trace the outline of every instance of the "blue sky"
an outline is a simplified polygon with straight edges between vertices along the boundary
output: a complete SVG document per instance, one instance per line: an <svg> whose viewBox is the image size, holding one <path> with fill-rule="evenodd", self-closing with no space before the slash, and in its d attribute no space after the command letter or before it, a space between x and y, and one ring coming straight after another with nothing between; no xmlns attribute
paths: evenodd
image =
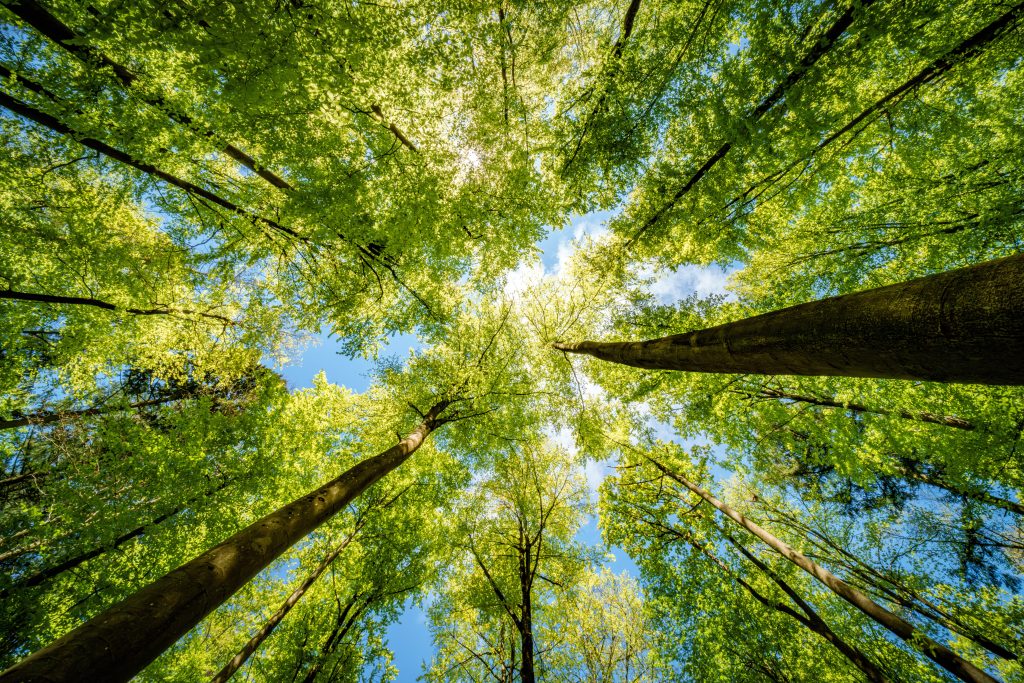
<svg viewBox="0 0 1024 683"><path fill-rule="evenodd" d="M291 390L311 386L313 377L322 370L330 382L361 392L368 389L373 362L339 355L337 341L324 334L313 339L291 364L280 369ZM516 287L516 282L526 283L546 274L556 274L572 253L574 241L585 235L597 236L604 231L604 223L612 215L608 211L573 217L566 229L555 231L537 245L541 252L539 262L525 263L508 277L512 287ZM402 683L412 683L423 673L423 663L429 663L433 650L425 610L410 603L400 620L388 628L387 637L399 674L397 680ZM704 269L688 266L671 272L647 273L656 276L650 291L664 304L681 299L695 291L702 295L722 292L728 273L716 268ZM404 357L419 343L412 334L393 337L380 354ZM609 552L614 559L607 565L615 572L625 571L635 576L639 575L636 566L624 551L613 547ZM589 485L596 496L596 488L615 463L589 463L586 469ZM577 539L589 545L598 545L601 541L596 516L592 516L577 534ZM666 428L660 428L659 437L668 440L675 436Z"/></svg>

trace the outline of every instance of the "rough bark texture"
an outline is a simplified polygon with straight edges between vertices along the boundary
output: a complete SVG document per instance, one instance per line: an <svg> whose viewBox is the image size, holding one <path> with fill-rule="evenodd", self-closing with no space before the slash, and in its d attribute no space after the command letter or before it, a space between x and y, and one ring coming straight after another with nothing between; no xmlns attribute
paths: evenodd
<svg viewBox="0 0 1024 683"><path fill-rule="evenodd" d="M811 302L703 330L640 342L602 342L554 343L554 349L590 355L600 359L643 368L716 373L872 377L985 384L1024 385L1024 286L1024 254L1017 255L881 288Z"/></svg>
<svg viewBox="0 0 1024 683"><path fill-rule="evenodd" d="M650 461L667 476L681 484L716 508L734 522L758 538L772 549L809 574L844 600L915 648L920 650L937 664L962 680L972 683L998 683L998 681L948 648L936 642L915 626L876 603L864 593L843 581L829 571L729 506L723 503L707 491L655 460Z"/></svg>
<svg viewBox="0 0 1024 683"><path fill-rule="evenodd" d="M404 462L420 446L432 430L443 423L439 416L449 403L443 400L428 411L423 422L405 439L377 456L364 460L330 482L270 514L206 552L133 594L63 637L0 674L0 682L127 681L295 543L336 514L364 490Z"/></svg>

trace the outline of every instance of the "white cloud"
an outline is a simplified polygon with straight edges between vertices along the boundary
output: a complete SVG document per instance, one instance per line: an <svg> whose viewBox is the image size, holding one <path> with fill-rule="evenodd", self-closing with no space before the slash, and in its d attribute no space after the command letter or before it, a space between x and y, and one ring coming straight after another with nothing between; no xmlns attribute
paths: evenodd
<svg viewBox="0 0 1024 683"><path fill-rule="evenodd" d="M654 278L647 290L662 304L672 304L695 293L703 298L714 294L724 295L731 299L735 297L727 290L728 280L734 269L724 269L717 266L707 266L685 265L673 270L666 269L658 270L646 265L640 272L641 276Z"/></svg>

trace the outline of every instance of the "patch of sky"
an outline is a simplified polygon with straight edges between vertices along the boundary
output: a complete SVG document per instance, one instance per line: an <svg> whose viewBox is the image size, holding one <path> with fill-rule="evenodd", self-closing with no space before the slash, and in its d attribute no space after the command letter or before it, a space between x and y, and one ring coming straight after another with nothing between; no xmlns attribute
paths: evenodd
<svg viewBox="0 0 1024 683"><path fill-rule="evenodd" d="M368 390L376 361L362 358L350 358L341 353L339 341L327 332L313 337L308 345L299 351L297 358L291 363L278 368L291 390L312 386L313 378L322 371L329 382L346 387L360 393ZM378 354L379 359L396 356L402 359L406 358L411 350L420 348L420 341L413 334L401 334L390 337Z"/></svg>

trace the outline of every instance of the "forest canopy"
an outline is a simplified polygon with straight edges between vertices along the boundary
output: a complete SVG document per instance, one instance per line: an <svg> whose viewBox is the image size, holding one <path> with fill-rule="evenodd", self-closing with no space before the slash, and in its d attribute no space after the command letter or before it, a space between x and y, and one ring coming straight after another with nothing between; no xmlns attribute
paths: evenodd
<svg viewBox="0 0 1024 683"><path fill-rule="evenodd" d="M0 681L461 681L1024 682L1024 459L1024 2L996 0L630 0L626 1L0 0ZM399 669L388 631L415 606L433 643L420 670ZM328 372L302 383L292 371L319 339L336 352ZM371 364L366 390L329 381Z"/></svg>

